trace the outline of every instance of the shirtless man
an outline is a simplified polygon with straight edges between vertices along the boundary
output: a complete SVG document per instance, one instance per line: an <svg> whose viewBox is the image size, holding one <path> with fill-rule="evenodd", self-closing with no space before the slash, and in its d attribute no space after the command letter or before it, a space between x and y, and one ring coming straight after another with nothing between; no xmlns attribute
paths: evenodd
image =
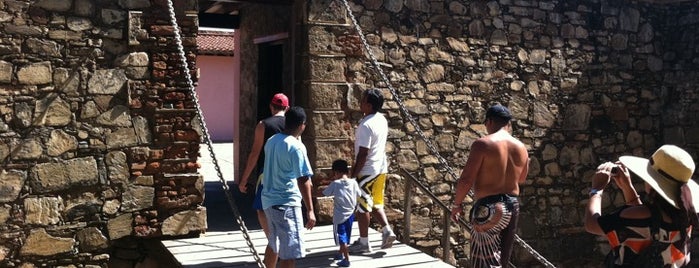
<svg viewBox="0 0 699 268"><path fill-rule="evenodd" d="M519 203L517 199L519 192L519 184L524 182L527 176L528 168L528 153L523 143L509 134L511 114L507 108L498 104L489 108L486 113L485 125L488 135L477 140L472 144L471 151L457 184L454 202L451 212L452 220L457 221L463 211L462 202L472 188L474 193L475 202L471 211L469 219L473 226L471 238L471 257L474 267L504 267L508 262L512 251L519 210Z"/></svg>

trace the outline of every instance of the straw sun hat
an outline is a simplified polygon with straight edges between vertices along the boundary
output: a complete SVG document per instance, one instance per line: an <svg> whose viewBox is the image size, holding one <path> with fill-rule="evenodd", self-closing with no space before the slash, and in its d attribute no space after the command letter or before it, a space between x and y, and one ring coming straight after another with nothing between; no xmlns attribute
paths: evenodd
<svg viewBox="0 0 699 268"><path fill-rule="evenodd" d="M648 159L632 156L620 156L619 161L632 172L637 175L647 183L661 196L672 205L678 209L681 202L681 186L687 184L693 193L698 193L699 185L691 179L693 173L695 168L695 164L691 156L685 150L673 145L663 145Z"/></svg>

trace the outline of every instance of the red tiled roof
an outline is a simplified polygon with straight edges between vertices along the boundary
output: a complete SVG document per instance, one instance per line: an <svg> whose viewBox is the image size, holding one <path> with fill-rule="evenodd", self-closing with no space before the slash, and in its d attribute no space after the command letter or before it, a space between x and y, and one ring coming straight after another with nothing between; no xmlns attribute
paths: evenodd
<svg viewBox="0 0 699 268"><path fill-rule="evenodd" d="M197 42L199 49L199 55L221 55L234 56L234 32L214 31L206 31L199 31L197 38Z"/></svg>

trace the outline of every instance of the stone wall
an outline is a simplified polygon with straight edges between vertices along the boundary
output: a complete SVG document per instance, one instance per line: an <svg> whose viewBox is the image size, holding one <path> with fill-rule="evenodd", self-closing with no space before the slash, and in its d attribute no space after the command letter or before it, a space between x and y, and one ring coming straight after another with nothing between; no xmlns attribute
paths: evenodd
<svg viewBox="0 0 699 268"><path fill-rule="evenodd" d="M531 157L530 174L521 191L522 210L518 234L558 267L588 267L600 262L608 249L607 243L583 231L582 221L591 175L601 161L612 161L624 154L647 156L663 143L679 144L697 157L697 139L692 134L697 128L697 56L697 3L657 5L620 0L541 1L519 0L480 1L367 0L349 1L353 12L367 37L367 41L404 105L430 141L458 174L466 160L471 142L486 133L483 122L485 109L496 101L508 105L514 114L513 134L527 144ZM304 140L315 162L317 185L323 186L332 158L352 159L353 128L359 118L357 99L360 88L376 87L383 88L387 101L384 106L391 128L388 147L392 173L398 174L399 166L412 171L445 203L451 202L456 178L448 175L422 139L400 111L397 100L365 56L362 43L354 31L341 1L311 0L307 9L308 55L305 60L311 115ZM440 256L441 218L444 212L423 195L417 195L413 200L410 242L424 251ZM401 230L404 178L395 174L388 182L387 191L389 218ZM467 239L453 226L453 263L460 263L468 249ZM538 262L518 247L514 262L520 266L531 266ZM624 202L622 195L610 192L605 199L605 211Z"/></svg>
<svg viewBox="0 0 699 268"><path fill-rule="evenodd" d="M165 237L199 233L206 228L205 211L200 205L203 199L203 180L196 172L200 134L191 127L196 110L183 76L165 1L17 0L0 1L0 163L0 267L15 267L81 265L106 266L112 257L139 259L138 238ZM195 69L195 36L197 29L196 16L188 16L183 11L196 11L196 0L175 1L191 71ZM131 248L130 253L116 250L115 243L120 243L120 249Z"/></svg>

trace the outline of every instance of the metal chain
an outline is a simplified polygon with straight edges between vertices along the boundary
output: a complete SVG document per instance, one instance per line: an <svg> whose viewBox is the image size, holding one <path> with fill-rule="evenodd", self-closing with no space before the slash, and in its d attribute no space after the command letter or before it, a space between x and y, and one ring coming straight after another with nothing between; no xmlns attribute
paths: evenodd
<svg viewBox="0 0 699 268"><path fill-rule="evenodd" d="M408 120L415 128L416 131L420 137L426 144L432 154L436 156L442 166L446 169L449 174L455 178L458 178L446 160L441 155L434 144L428 139L420 127L404 105L401 99L392 85L390 81L384 72L368 43L363 32L356 19L347 0L342 0L350 18L374 67L378 72L390 91L394 99L397 103L401 111ZM531 255L547 267L555 268L556 267L547 260L523 240L517 235L515 235L515 239L519 245L529 252ZM473 190L469 191L469 196L473 196Z"/></svg>
<svg viewBox="0 0 699 268"><path fill-rule="evenodd" d="M235 202L227 182L223 176L215 154L214 153L211 139L196 92L194 87L182 42L181 36L176 18L174 6L172 0L168 0L169 13L172 25L174 28L175 39L177 48L180 54L180 58L182 62L182 67L184 75L187 81L187 85L191 92L196 106L197 114L197 118L203 130L203 135L208 148L209 152L211 158L217 174L219 178L227 200L233 212L235 219L242 231L245 240L252 253L253 257L260 268L264 268L266 267L255 248L248 230Z"/></svg>

